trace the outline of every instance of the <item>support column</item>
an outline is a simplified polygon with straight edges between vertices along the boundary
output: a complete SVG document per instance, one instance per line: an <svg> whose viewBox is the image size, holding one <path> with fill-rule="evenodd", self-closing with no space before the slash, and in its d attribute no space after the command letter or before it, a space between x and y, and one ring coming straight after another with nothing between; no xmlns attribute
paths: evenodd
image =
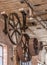
<svg viewBox="0 0 47 65"><path fill-rule="evenodd" d="M17 54L16 45L13 49L13 63L14 61L13 65L19 65L19 63Z"/></svg>

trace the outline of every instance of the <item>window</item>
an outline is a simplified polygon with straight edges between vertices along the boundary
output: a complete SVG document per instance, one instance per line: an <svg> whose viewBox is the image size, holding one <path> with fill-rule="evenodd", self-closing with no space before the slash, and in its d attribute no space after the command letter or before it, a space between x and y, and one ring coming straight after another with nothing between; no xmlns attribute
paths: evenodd
<svg viewBox="0 0 47 65"><path fill-rule="evenodd" d="M7 45L4 44L0 42L0 65L7 65Z"/></svg>
<svg viewBox="0 0 47 65"><path fill-rule="evenodd" d="M0 48L0 65L3 65L3 49L1 45Z"/></svg>

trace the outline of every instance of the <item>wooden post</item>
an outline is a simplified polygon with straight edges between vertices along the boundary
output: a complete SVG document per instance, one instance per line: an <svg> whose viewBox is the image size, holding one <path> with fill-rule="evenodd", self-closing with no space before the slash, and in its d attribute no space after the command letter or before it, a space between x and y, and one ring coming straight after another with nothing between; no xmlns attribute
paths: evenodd
<svg viewBox="0 0 47 65"><path fill-rule="evenodd" d="M13 54L13 58L14 64L12 65L19 65L18 57L16 47L15 45L13 52L14 50Z"/></svg>

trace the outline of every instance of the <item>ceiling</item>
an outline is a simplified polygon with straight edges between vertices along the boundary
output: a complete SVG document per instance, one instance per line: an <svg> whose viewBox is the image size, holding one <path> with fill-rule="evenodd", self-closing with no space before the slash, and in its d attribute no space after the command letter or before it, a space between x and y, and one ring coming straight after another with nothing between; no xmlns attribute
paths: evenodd
<svg viewBox="0 0 47 65"><path fill-rule="evenodd" d="M40 42L40 40L43 41L45 43L47 43L47 0L28 0L31 4L32 5L33 3L33 6L32 6L35 12L36 13L34 13L36 17L37 15L36 19L34 19L36 22L37 20L37 26L29 26L29 28L31 31L26 30L28 31L27 35L28 33L32 39L32 37L37 37ZM26 10L30 9L26 3L20 3L20 0L0 0L0 14L1 16L1 12L5 11L8 15L10 12L18 12L16 13L20 14L19 10L20 8L24 8ZM31 20L33 21L33 19ZM31 13L32 13L32 12L31 11ZM21 18L21 15L20 16ZM38 17L38 15L39 15L39 16ZM42 20L43 20L43 21L42 22Z"/></svg>

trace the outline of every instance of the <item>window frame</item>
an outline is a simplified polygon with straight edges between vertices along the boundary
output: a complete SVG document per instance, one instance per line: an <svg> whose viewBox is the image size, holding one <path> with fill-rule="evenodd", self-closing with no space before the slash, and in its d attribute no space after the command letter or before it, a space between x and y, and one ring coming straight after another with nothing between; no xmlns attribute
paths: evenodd
<svg viewBox="0 0 47 65"><path fill-rule="evenodd" d="M2 56L0 56L2 59L2 65L3 65L3 45L0 45L2 48Z"/></svg>

